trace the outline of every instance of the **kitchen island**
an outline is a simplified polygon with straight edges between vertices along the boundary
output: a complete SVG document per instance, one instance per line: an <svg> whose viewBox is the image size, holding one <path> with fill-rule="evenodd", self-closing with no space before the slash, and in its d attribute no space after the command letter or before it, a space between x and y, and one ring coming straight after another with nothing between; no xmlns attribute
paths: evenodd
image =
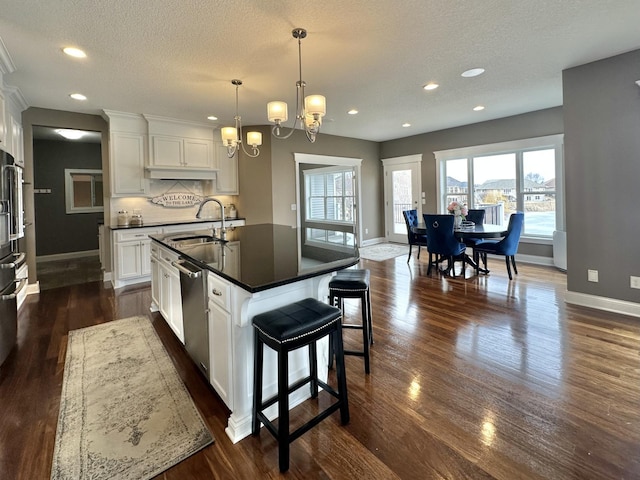
<svg viewBox="0 0 640 480"><path fill-rule="evenodd" d="M253 374L253 329L251 320L257 314L309 297L327 302L329 280L336 271L355 265L359 260L357 247L325 242L300 242L301 232L289 226L269 224L235 227L228 230L224 241L200 234L187 232L152 235L152 296L154 302L178 337L189 351L189 336L185 330L189 328L190 318L183 318L178 271L183 260L200 269L206 280L206 298L201 302L206 311L209 366L203 370L215 390L231 411L226 430L227 435L235 443L251 433L252 388ZM263 399L276 394L277 380L276 355L267 348L264 360L265 369ZM290 384L309 374L307 349L303 348L290 355ZM327 378L328 348L326 339L318 349L318 370L323 380ZM290 397L291 408L310 396L308 389L300 389ZM275 404L267 414L273 418L277 415L277 409Z"/></svg>

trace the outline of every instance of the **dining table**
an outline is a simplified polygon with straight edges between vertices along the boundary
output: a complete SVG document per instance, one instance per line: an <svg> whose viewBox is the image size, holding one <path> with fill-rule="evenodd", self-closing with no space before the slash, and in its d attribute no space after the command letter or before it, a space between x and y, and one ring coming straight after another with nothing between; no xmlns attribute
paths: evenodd
<svg viewBox="0 0 640 480"><path fill-rule="evenodd" d="M467 238L478 238L482 239L493 238L501 238L506 236L507 232L507 225L483 224L478 224L474 225L465 225L454 229L454 236L463 242ZM490 272L488 269L480 267L479 261L477 262L467 254L465 252L464 257L465 262L474 268L478 272L486 274ZM426 235L426 225L422 222L412 228L413 232L420 235Z"/></svg>

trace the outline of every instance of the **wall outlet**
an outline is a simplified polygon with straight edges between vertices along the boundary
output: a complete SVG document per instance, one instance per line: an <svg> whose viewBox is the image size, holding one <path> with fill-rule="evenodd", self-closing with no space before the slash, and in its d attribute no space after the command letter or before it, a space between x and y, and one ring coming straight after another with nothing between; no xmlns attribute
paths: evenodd
<svg viewBox="0 0 640 480"><path fill-rule="evenodd" d="M639 289L640 289L640 277L636 276L630 276L630 288Z"/></svg>
<svg viewBox="0 0 640 480"><path fill-rule="evenodd" d="M297 209L297 204L293 203L295 204L291 204L291 209L292 211L296 211Z"/></svg>
<svg viewBox="0 0 640 480"><path fill-rule="evenodd" d="M365 234L368 234L369 232L368 228L365 228Z"/></svg>
<svg viewBox="0 0 640 480"><path fill-rule="evenodd" d="M588 281L593 282L598 282L598 271L596 270L588 270Z"/></svg>

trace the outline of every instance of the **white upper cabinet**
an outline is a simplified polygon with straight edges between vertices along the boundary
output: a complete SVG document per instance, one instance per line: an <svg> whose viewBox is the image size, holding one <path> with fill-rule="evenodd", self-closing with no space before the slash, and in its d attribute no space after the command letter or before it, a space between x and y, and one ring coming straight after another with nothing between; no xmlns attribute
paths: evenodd
<svg viewBox="0 0 640 480"><path fill-rule="evenodd" d="M216 153L217 169L215 185L215 193L218 194L235 195L239 194L238 167L238 152L233 157L229 158L227 154L227 148L220 142L216 142L215 145Z"/></svg>
<svg viewBox="0 0 640 480"><path fill-rule="evenodd" d="M17 165L24 167L24 158L23 135L23 128L20 122L12 115L10 115L11 129L10 128L11 136L11 152L14 158Z"/></svg>
<svg viewBox="0 0 640 480"><path fill-rule="evenodd" d="M213 138L214 126L160 117L145 115L148 125L150 154L147 169L149 178L202 179L211 179L215 176L216 167Z"/></svg>
<svg viewBox="0 0 640 480"><path fill-rule="evenodd" d="M8 152L9 148L6 143L6 136L7 130L5 112L5 102L4 95L0 89L0 148Z"/></svg>
<svg viewBox="0 0 640 480"><path fill-rule="evenodd" d="M110 159L110 184L112 196L143 196L147 194L147 182L144 175L144 171L147 155L147 127L144 118L140 115L121 112L103 111L109 123L110 139L109 151Z"/></svg>

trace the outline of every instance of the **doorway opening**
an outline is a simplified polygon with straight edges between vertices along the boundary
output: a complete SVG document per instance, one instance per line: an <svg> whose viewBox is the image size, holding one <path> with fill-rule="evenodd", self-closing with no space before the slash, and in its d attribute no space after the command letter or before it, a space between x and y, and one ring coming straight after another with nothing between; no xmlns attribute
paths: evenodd
<svg viewBox="0 0 640 480"><path fill-rule="evenodd" d="M34 214L35 220L36 265L40 290L101 280L102 274L99 254L98 229L104 220L102 177L102 155L101 132L78 130L79 139L69 139L60 135L57 128L33 125Z"/></svg>
<svg viewBox="0 0 640 480"><path fill-rule="evenodd" d="M422 203L424 196L421 185L421 155L413 155L387 159L383 159L385 215L385 230L387 242L408 243L406 224L403 215L404 210L416 209L418 213L418 218L422 220Z"/></svg>

